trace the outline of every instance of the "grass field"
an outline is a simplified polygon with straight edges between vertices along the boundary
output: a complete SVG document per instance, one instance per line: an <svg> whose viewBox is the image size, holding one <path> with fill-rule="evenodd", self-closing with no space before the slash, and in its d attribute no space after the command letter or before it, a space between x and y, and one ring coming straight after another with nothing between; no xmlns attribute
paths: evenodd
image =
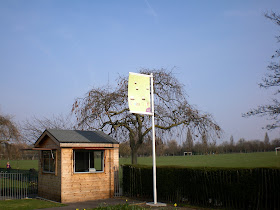
<svg viewBox="0 0 280 210"><path fill-rule="evenodd" d="M66 206L63 204L46 201L34 199L21 199L19 200L10 200L0 201L0 209L11 210L28 210L46 208L50 208L55 207Z"/></svg>
<svg viewBox="0 0 280 210"><path fill-rule="evenodd" d="M4 160L0 160L0 168L6 168L6 165L8 161L9 161L10 165L11 165L12 169L19 169L28 170L32 168L36 169L37 171L38 167L38 160Z"/></svg>
<svg viewBox="0 0 280 210"><path fill-rule="evenodd" d="M240 168L246 168L267 167L280 168L280 154L276 157L275 152L261 152L259 153L241 153L227 154L205 155L179 156L162 156L156 158L157 166L170 165L193 167L217 167ZM145 165L152 165L152 157L139 157L138 160L138 164ZM120 165L125 164L130 164L130 158L120 158Z"/></svg>
<svg viewBox="0 0 280 210"><path fill-rule="evenodd" d="M157 157L157 166L170 165L184 166L191 167L218 167L241 168L246 168L267 167L280 168L280 152L276 157L275 152L261 152L259 153L239 153L227 154L205 155L181 156L161 156ZM38 169L38 160L10 160L11 167L14 169L27 169L33 168ZM152 165L152 157L138 157L138 164L145 165ZM125 164L130 164L131 162L130 158L120 158L120 165ZM0 160L0 168L6 168L7 160Z"/></svg>

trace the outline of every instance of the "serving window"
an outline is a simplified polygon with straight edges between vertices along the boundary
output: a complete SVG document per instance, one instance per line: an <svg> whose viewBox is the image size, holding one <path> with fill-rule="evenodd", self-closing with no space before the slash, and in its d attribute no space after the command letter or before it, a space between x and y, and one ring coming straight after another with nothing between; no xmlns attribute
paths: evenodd
<svg viewBox="0 0 280 210"><path fill-rule="evenodd" d="M104 151L102 150L74 150L74 172L77 173L86 173L103 172L104 170Z"/></svg>

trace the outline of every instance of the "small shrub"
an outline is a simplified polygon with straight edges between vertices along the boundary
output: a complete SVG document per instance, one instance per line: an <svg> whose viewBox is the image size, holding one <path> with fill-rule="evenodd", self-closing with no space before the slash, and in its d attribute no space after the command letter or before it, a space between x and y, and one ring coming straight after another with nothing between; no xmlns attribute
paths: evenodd
<svg viewBox="0 0 280 210"><path fill-rule="evenodd" d="M130 206L127 202L126 204L122 204L111 206L104 206L106 207L101 206L93 209L97 210L142 210L146 209L139 206L131 205Z"/></svg>

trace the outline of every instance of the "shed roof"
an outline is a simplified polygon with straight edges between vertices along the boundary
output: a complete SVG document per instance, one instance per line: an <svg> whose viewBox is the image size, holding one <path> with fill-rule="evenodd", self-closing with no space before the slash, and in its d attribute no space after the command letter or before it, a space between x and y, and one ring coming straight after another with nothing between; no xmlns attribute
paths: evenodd
<svg viewBox="0 0 280 210"><path fill-rule="evenodd" d="M43 132L43 133L41 137L39 138L35 144L39 141L40 141L42 136L47 133L51 135L60 143L103 143L118 144L118 142L108 135L100 131L91 131L71 130L62 130L52 129L48 129Z"/></svg>

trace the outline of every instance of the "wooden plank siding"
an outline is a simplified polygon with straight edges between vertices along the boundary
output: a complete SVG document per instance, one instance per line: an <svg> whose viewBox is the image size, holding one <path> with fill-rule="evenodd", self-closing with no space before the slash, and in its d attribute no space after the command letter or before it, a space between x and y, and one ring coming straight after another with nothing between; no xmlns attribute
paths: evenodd
<svg viewBox="0 0 280 210"><path fill-rule="evenodd" d="M92 200L109 198L113 196L114 190L114 172L113 168L114 164L118 163L118 160L115 160L115 157L118 156L118 149L104 150L104 161L105 165L104 168L104 172L90 173L74 173L73 168L73 149L69 148L62 148L62 165L61 174L62 178L61 197L61 202L66 203L68 202Z"/></svg>
<svg viewBox="0 0 280 210"><path fill-rule="evenodd" d="M61 202L60 196L61 192L61 169L60 171L61 165L61 152L59 147L48 137L47 137L40 143L40 147L47 148L57 148L56 153L56 168L55 173L47 173L43 172L42 157L42 151L40 151L40 156L39 154L40 159L38 162L39 166L38 168L39 172L38 177L38 195L41 197L52 200L56 201Z"/></svg>

